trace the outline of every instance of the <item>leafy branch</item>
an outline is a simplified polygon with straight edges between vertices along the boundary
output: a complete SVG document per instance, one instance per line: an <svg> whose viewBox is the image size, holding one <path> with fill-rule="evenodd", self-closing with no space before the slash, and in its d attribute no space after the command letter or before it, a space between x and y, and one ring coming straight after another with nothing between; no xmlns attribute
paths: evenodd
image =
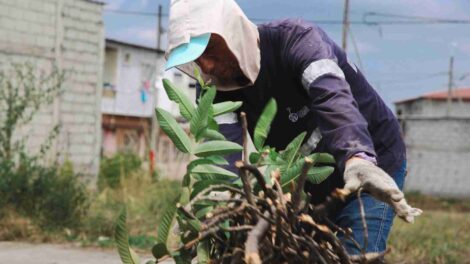
<svg viewBox="0 0 470 264"><path fill-rule="evenodd" d="M189 135L181 128L173 117L163 109L157 108L156 112L159 124L179 150L197 157L187 165L187 170L182 181L183 192L177 202L168 206L159 226L158 235L158 243L153 247L152 252L157 262L168 257L173 258L176 263L190 263L196 256L198 263L345 263L361 262L365 263L381 257L380 253L375 255L349 256L335 233L343 232L347 238L353 240L350 231L341 229L328 219L328 212L341 206L348 195L354 195L338 189L334 191L324 203L316 206L310 203L308 194L303 192L306 181L316 185L325 180L335 170L330 165L335 162L331 155L324 153L314 153L308 156L302 155L299 150L305 139L307 133L302 133L291 142L285 150L280 151L265 145L277 110L276 102L272 99L268 102L254 130L254 143L257 151L249 154L247 150L247 135L246 114L241 113L240 117L243 129L243 146L227 141L219 132L214 120L214 116L235 111L241 106L241 102L228 102L213 104L216 93L215 87L204 83L198 78L203 90L197 106L193 105L188 98L168 81L164 80L165 89L170 98L178 104L182 115L190 124ZM235 163L239 171L238 175L220 166L228 164L222 156L243 151L244 159ZM177 249L172 249L167 246L169 234L172 227L180 242ZM128 254L120 248L128 247L120 234L119 251Z"/></svg>

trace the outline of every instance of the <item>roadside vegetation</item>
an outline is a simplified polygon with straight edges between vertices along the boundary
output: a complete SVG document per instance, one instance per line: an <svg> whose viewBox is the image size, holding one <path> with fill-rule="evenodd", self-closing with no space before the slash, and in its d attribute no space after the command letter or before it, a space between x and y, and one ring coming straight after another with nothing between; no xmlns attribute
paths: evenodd
<svg viewBox="0 0 470 264"><path fill-rule="evenodd" d="M406 194L410 204L424 210L424 212L412 225L404 223L400 221L395 221L388 244L392 248L392 252L386 258L389 263L401 263L405 264L426 263L470 263L470 225L470 199L442 198L434 197L414 192Z"/></svg>

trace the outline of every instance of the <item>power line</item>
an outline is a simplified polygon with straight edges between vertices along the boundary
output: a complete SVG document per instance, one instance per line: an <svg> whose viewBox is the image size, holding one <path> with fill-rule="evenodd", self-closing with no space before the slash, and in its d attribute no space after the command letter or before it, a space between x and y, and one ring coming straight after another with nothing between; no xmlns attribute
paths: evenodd
<svg viewBox="0 0 470 264"><path fill-rule="evenodd" d="M470 20L462 19L455 19L443 18L429 17L409 16L392 14L373 12L368 12L364 14L364 15L362 20L349 20L347 24L364 25L372 26L377 25L419 25L442 24L470 24ZM158 13L151 12L133 11L129 10L111 9L104 9L105 12L126 15L147 16L152 17L156 17ZM345 24L343 20L305 20L305 21L317 24L341 25ZM277 20L279 18L264 18L254 17L249 19L256 22L265 22ZM399 18L401 19L389 20L370 20L369 17L392 17ZM162 13L161 16L163 17L167 17L170 15L166 13Z"/></svg>
<svg viewBox="0 0 470 264"><path fill-rule="evenodd" d="M113 9L104 9L105 12L112 13L120 14L125 15L131 15L144 16L148 16L155 17L159 14L157 13L151 12L133 11L129 10ZM162 13L161 16L164 17L168 17L169 15L170 14Z"/></svg>
<svg viewBox="0 0 470 264"><path fill-rule="evenodd" d="M351 27L349 27L348 31L349 35L351 38L353 44L355 55L356 53L357 61L359 65L360 70L365 74L365 68L364 68L360 54L356 40Z"/></svg>
<svg viewBox="0 0 470 264"><path fill-rule="evenodd" d="M366 12L363 16L363 21L368 22L367 19L369 17L388 17L406 19L404 20L392 21L390 22L397 23L408 23L412 24L417 23L461 23L466 24L470 23L470 19L459 19L447 18L437 17L417 16L413 16L397 14L388 13L374 12ZM384 23L389 22L387 21L379 21L377 22ZM375 22L371 22L369 23L373 23Z"/></svg>
<svg viewBox="0 0 470 264"><path fill-rule="evenodd" d="M428 74L424 76L420 77L415 77L411 79L400 79L396 78L388 80L384 79L380 80L375 80L375 82L378 82L387 84L395 84L393 85L400 84L407 84L414 83L431 79L441 76L447 76L448 74L447 70L446 72L439 72L432 74ZM374 74L369 74L370 76Z"/></svg>

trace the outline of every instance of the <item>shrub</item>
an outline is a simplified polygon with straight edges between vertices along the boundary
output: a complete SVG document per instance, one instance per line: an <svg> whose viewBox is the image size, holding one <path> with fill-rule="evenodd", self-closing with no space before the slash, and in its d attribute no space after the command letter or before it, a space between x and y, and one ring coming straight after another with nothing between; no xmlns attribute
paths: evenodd
<svg viewBox="0 0 470 264"><path fill-rule="evenodd" d="M100 170L98 182L99 189L101 190L106 187L116 188L121 185L122 179L128 177L130 174L140 170L142 165L142 161L137 155L132 153L127 152L125 153L119 153L109 158L103 156L100 166Z"/></svg>
<svg viewBox="0 0 470 264"><path fill-rule="evenodd" d="M155 235L155 227L163 211L167 204L174 202L181 192L181 187L178 181L164 180L155 181L149 174L137 171L128 175L122 179L121 185L115 188L105 187L91 199L91 203L89 212L84 223L84 230L89 240L94 240L100 236L104 236L111 237L114 230L114 221L117 216L123 207L127 205L128 211L132 212L133 217L129 219L131 234L140 236Z"/></svg>
<svg viewBox="0 0 470 264"><path fill-rule="evenodd" d="M80 182L78 175L73 172L72 165L68 162L59 168L42 166L31 160L23 157L15 169L9 162L2 162L0 172L0 196L4 198L2 200L3 206L8 206L16 210L23 215L27 216L44 229L59 229L67 227L78 227L85 214L88 206L87 197L87 191L85 185Z"/></svg>

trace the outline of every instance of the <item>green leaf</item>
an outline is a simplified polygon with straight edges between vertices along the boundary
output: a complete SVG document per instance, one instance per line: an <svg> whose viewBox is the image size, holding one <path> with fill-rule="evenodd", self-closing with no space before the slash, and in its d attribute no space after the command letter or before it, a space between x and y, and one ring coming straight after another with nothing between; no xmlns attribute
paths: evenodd
<svg viewBox="0 0 470 264"><path fill-rule="evenodd" d="M207 214L208 213L214 209L214 207L212 206L206 206L202 208L198 210L197 209L195 216L200 219L201 218L205 217Z"/></svg>
<svg viewBox="0 0 470 264"><path fill-rule="evenodd" d="M235 102L231 101L228 101L219 103L213 105L213 109L214 113L213 114L214 116L218 116L223 114L232 112L236 110L242 106L242 102L238 101Z"/></svg>
<svg viewBox="0 0 470 264"><path fill-rule="evenodd" d="M178 124L174 118L172 117L170 113L160 108L156 108L156 113L159 124L162 129L170 138L177 148L181 151L185 153L191 153L191 142L188 136L182 128Z"/></svg>
<svg viewBox="0 0 470 264"><path fill-rule="evenodd" d="M252 152L251 154L250 152L249 158L249 162L252 164L256 164L259 160L261 158L261 154L257 152Z"/></svg>
<svg viewBox="0 0 470 264"><path fill-rule="evenodd" d="M323 167L314 167L310 169L307 175L307 180L312 183L315 184L319 184L325 180L333 173L334 169L334 168L329 166L325 166Z"/></svg>
<svg viewBox="0 0 470 264"><path fill-rule="evenodd" d="M208 122L209 112L211 110L212 104L216 94L216 89L212 87L205 92L200 101L195 114L190 121L190 130L192 134L198 138L198 136L202 131L204 129L208 126Z"/></svg>
<svg viewBox="0 0 470 264"><path fill-rule="evenodd" d="M334 158L331 154L325 153L318 153L318 156L316 160L316 163L327 164L335 164L336 162Z"/></svg>
<svg viewBox="0 0 470 264"><path fill-rule="evenodd" d="M187 166L187 173L192 173L190 172L194 169L193 168L199 165L206 164L215 164L213 160L206 158L199 158L190 162Z"/></svg>
<svg viewBox="0 0 470 264"><path fill-rule="evenodd" d="M287 170L284 166L281 170L281 185L283 188L283 190L288 190L287 188L290 183L294 181L300 176L302 168L304 163L304 159L299 159ZM321 183L329 177L333 172L335 168L328 166L322 167L313 167L309 169L307 176L307 180L312 183L317 184ZM312 161L313 159L314 164L318 163L322 160L330 161L330 155L326 155L318 153L308 156Z"/></svg>
<svg viewBox="0 0 470 264"><path fill-rule="evenodd" d="M277 105L275 100L271 98L265 107L257 123L254 132L254 139L253 139L256 149L260 151L263 147L270 130L271 124L276 114L277 110Z"/></svg>
<svg viewBox="0 0 470 264"><path fill-rule="evenodd" d="M173 254L172 255L173 259L175 262L175 264L191 264L191 255L189 251L184 249L180 249L182 250L177 251Z"/></svg>
<svg viewBox="0 0 470 264"><path fill-rule="evenodd" d="M167 249L166 243L158 243L152 247L152 255L157 259L162 258L162 257L170 254Z"/></svg>
<svg viewBox="0 0 470 264"><path fill-rule="evenodd" d="M206 126L210 129L217 131L219 131L219 126L211 114L212 111L210 111L208 121L208 126Z"/></svg>
<svg viewBox="0 0 470 264"><path fill-rule="evenodd" d="M212 161L213 161L214 164L223 165L227 165L229 164L227 160L223 157L218 155L211 155L213 156L209 156L205 158L208 159Z"/></svg>
<svg viewBox="0 0 470 264"><path fill-rule="evenodd" d="M126 220L127 214L126 209L123 209L119 217L115 227L115 239L117 246L118 252L120 256L122 263L127 264L139 264L140 260L136 253L129 247L129 243L128 232L126 226Z"/></svg>
<svg viewBox="0 0 470 264"><path fill-rule="evenodd" d="M217 155L211 155L213 156L208 156L204 158L199 158L192 161L187 165L187 172L190 173L193 169L195 167L199 165L208 164L227 165L229 164L226 159L221 156Z"/></svg>
<svg viewBox="0 0 470 264"><path fill-rule="evenodd" d="M199 242L197 248L197 252L198 264L207 264L211 263L210 260L210 247L209 240L206 239Z"/></svg>
<svg viewBox="0 0 470 264"><path fill-rule="evenodd" d="M187 120L191 120L196 111L196 109L194 105L189 98L185 95L183 91L182 91L171 83L172 82L167 79L163 79L163 85L166 92L170 100L174 101L175 102L179 105L179 109L182 116Z"/></svg>
<svg viewBox="0 0 470 264"><path fill-rule="evenodd" d="M202 137L208 140L226 140L225 136L219 132L215 130L207 128L205 129L204 129L202 133Z"/></svg>
<svg viewBox="0 0 470 264"><path fill-rule="evenodd" d="M165 210L165 211L161 219L158 227L157 240L157 244L152 250L154 257L158 259L168 254L168 250L166 246L167 241L169 232L170 231L173 220L176 213L177 208L175 204L170 204Z"/></svg>
<svg viewBox="0 0 470 264"><path fill-rule="evenodd" d="M191 179L190 175L194 167L199 166L197 165L209 164L226 165L230 164L221 156L215 155L214 156L210 156L203 158L196 159L190 162L187 166L187 171L184 177L183 176L182 186L185 187L189 187L191 183Z"/></svg>
<svg viewBox="0 0 470 264"><path fill-rule="evenodd" d="M191 179L190 177L189 170L187 170L187 173L183 176L182 183L181 182L182 187L190 187L191 183Z"/></svg>
<svg viewBox="0 0 470 264"><path fill-rule="evenodd" d="M181 194L179 198L179 202L181 205L185 205L190 202L190 188L188 187L186 187L181 189Z"/></svg>
<svg viewBox="0 0 470 264"><path fill-rule="evenodd" d="M280 157L286 162L287 168L287 169L291 167L291 166L295 160L296 157L298 157L298 152L306 135L306 132L304 132L300 134L289 143L286 148L281 154Z"/></svg>
<svg viewBox="0 0 470 264"><path fill-rule="evenodd" d="M194 75L196 79L201 87L201 89L206 89L206 85L200 73L198 68L196 67L194 67Z"/></svg>
<svg viewBox="0 0 470 264"><path fill-rule="evenodd" d="M193 168L191 172L192 174L196 174L204 176L205 175L212 175L225 176L220 178L221 179L225 179L229 180L232 179L236 179L238 176L234 173L225 169L222 168L215 165L203 164L204 165L199 165Z"/></svg>
<svg viewBox="0 0 470 264"><path fill-rule="evenodd" d="M198 219L190 218L184 213L182 208L179 208L177 212L179 221L178 221L180 229L184 232L189 231L193 232L197 234L201 230L202 226L202 224Z"/></svg>
<svg viewBox="0 0 470 264"><path fill-rule="evenodd" d="M200 231L202 228L202 223L197 219L192 219L188 221L188 223L192 230L196 232L200 232Z"/></svg>
<svg viewBox="0 0 470 264"><path fill-rule="evenodd" d="M240 152L243 150L243 147L236 143L231 142L227 141L209 141L198 145L195 149L193 154L199 157L205 157L213 155L225 155Z"/></svg>
<svg viewBox="0 0 470 264"><path fill-rule="evenodd" d="M283 188L287 188L290 183L294 181L300 176L304 163L304 159L298 159L298 160L294 162L290 168L288 170L284 165L281 169L281 186L285 191L286 189ZM309 157L312 161L313 159L314 165L316 162L316 157L318 156L318 152L307 157Z"/></svg>

